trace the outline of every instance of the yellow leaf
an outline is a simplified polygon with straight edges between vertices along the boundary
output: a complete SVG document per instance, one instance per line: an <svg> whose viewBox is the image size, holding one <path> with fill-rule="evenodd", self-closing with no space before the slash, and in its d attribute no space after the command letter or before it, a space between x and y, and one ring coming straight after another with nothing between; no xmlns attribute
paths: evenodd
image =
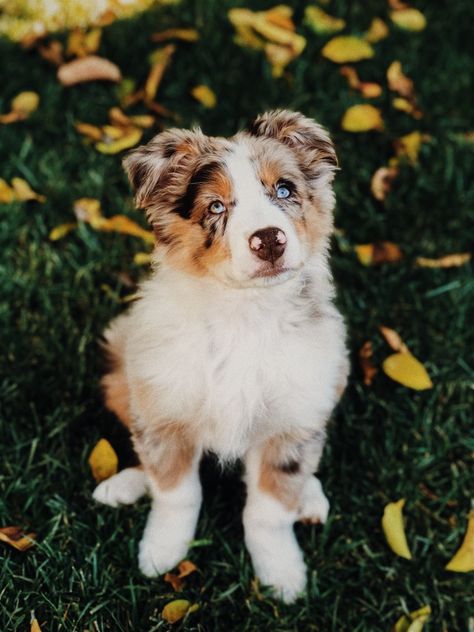
<svg viewBox="0 0 474 632"><path fill-rule="evenodd" d="M31 612L30 627L30 632L41 632L41 629L39 624L35 616L33 611Z"/></svg>
<svg viewBox="0 0 474 632"><path fill-rule="evenodd" d="M423 390L430 389L434 386L423 364L412 355L406 352L398 352L387 357L384 361L382 367L387 376L407 387L416 390Z"/></svg>
<svg viewBox="0 0 474 632"><path fill-rule="evenodd" d="M45 202L46 197L37 193L31 189L30 185L22 178L14 177L11 182L14 193L17 200L22 201L28 201L35 200L41 203Z"/></svg>
<svg viewBox="0 0 474 632"><path fill-rule="evenodd" d="M363 132L373 130L379 130L383 129L383 122L380 109L368 104L361 104L350 107L344 114L341 124L342 129L352 132Z"/></svg>
<svg viewBox="0 0 474 632"><path fill-rule="evenodd" d="M0 203L7 203L7 204L11 202L15 199L15 195L14 191L8 184L4 179L0 178Z"/></svg>
<svg viewBox="0 0 474 632"><path fill-rule="evenodd" d="M39 96L37 93L30 91L26 91L18 94L11 102L11 109L15 112L19 112L23 114L28 115L32 113L38 109L39 103Z"/></svg>
<svg viewBox="0 0 474 632"><path fill-rule="evenodd" d="M383 263L394 262L401 260L403 255L399 246L393 242L385 241L380 241L370 244L355 245L355 250L360 262L364 265L379 265Z"/></svg>
<svg viewBox="0 0 474 632"><path fill-rule="evenodd" d="M140 141L143 133L142 129L136 128L131 128L126 134L114 141L110 142L98 142L95 146L98 151L104 154L115 154L134 146Z"/></svg>
<svg viewBox="0 0 474 632"><path fill-rule="evenodd" d="M371 191L376 200L384 201L391 188L392 183L398 174L398 168L394 167L379 167L373 175L371 181Z"/></svg>
<svg viewBox="0 0 474 632"><path fill-rule="evenodd" d="M427 142L429 140L429 136L418 131L415 131L398 139L394 142L397 155L398 157L405 156L411 164L416 164L421 146L423 142Z"/></svg>
<svg viewBox="0 0 474 632"><path fill-rule="evenodd" d="M446 566L445 569L455 572L467 572L474 571L474 509L468 514L468 524L464 539L460 547L454 556Z"/></svg>
<svg viewBox="0 0 474 632"><path fill-rule="evenodd" d="M99 441L93 449L88 460L94 479L99 482L109 478L118 472L118 458L110 443L105 439L100 439Z"/></svg>
<svg viewBox="0 0 474 632"><path fill-rule="evenodd" d="M101 128L87 123L78 122L74 124L75 129L81 134L94 141L97 142L101 140L103 135Z"/></svg>
<svg viewBox="0 0 474 632"><path fill-rule="evenodd" d="M394 553L406 559L411 560L412 558L407 542L404 528L402 511L405 503L405 498L398 501L390 503L384 508L384 513L382 519L382 527L388 544Z"/></svg>
<svg viewBox="0 0 474 632"><path fill-rule="evenodd" d="M154 244L155 239L153 233L141 227L134 221L123 215L116 215L110 218L104 218L98 229L106 232L111 231L120 232L118 233L139 237L148 243Z"/></svg>
<svg viewBox="0 0 474 632"><path fill-rule="evenodd" d="M343 19L334 17L328 14L320 8L316 6L308 6L305 10L305 23L317 33L320 34L335 33L345 28L346 23Z"/></svg>
<svg viewBox="0 0 474 632"><path fill-rule="evenodd" d="M59 225L51 230L49 234L49 239L52 241L56 241L61 239L77 227L76 223L69 222L71 223L66 223Z"/></svg>
<svg viewBox="0 0 474 632"><path fill-rule="evenodd" d="M336 63L341 63L354 62L374 57L374 50L368 42L354 36L337 36L329 41L324 47L321 52L323 56Z"/></svg>
<svg viewBox="0 0 474 632"><path fill-rule="evenodd" d="M217 102L217 98L214 92L208 86L204 85L199 85L194 87L191 91L192 96L198 101L205 107L211 109L215 107Z"/></svg>
<svg viewBox="0 0 474 632"><path fill-rule="evenodd" d="M145 115L134 115L129 117L131 122L135 125L143 129L152 127L155 123L155 117L152 115L143 114Z"/></svg>
<svg viewBox="0 0 474 632"><path fill-rule="evenodd" d="M471 257L471 253L461 253L457 254L453 254L447 255L443 257L435 259L420 257L416 258L416 265L420 267L437 268L445 268L458 267L463 265L470 261Z"/></svg>
<svg viewBox="0 0 474 632"><path fill-rule="evenodd" d="M389 29L383 20L377 17L372 20L369 28L364 37L369 43L376 43L387 37L389 33Z"/></svg>
<svg viewBox="0 0 474 632"><path fill-rule="evenodd" d="M100 206L100 201L92 198L80 198L74 202L73 208L75 216L79 221L83 221L89 223L93 223L102 220L103 218Z"/></svg>
<svg viewBox="0 0 474 632"><path fill-rule="evenodd" d="M361 92L362 95L367 98L374 98L380 96L382 92L382 89L380 85L372 82L363 82L359 79L356 69L350 66L345 65L340 68L340 74L346 78L350 87Z"/></svg>
<svg viewBox="0 0 474 632"><path fill-rule="evenodd" d="M163 48L159 49L152 54L152 66L144 87L145 96L145 100L153 101L155 97L165 71L168 66L173 55L176 49L174 45L169 44Z"/></svg>
<svg viewBox="0 0 474 632"><path fill-rule="evenodd" d="M199 608L198 604L192 604L187 600L182 599L178 599L170 602L163 607L162 613L162 617L169 623L174 623L182 619L189 611L189 613L193 612Z"/></svg>
<svg viewBox="0 0 474 632"><path fill-rule="evenodd" d="M104 137L104 142L106 143L111 140L116 140L124 137L128 130L124 129L123 127L119 127L114 125L109 125L105 124L107 125L102 126L102 130Z"/></svg>
<svg viewBox="0 0 474 632"><path fill-rule="evenodd" d="M134 255L134 259L133 260L136 265L148 265L150 264L152 259L152 254L143 252L139 252Z"/></svg>
<svg viewBox="0 0 474 632"><path fill-rule="evenodd" d="M409 353L408 347L403 341L400 335L393 329L383 326L379 327L380 332L384 338L391 348L393 350L398 352L399 351L403 353Z"/></svg>
<svg viewBox="0 0 474 632"><path fill-rule="evenodd" d="M33 546L36 535L35 533L24 534L20 527L14 526L0 528L0 541L4 542L16 549L20 551L25 551Z"/></svg>
<svg viewBox="0 0 474 632"><path fill-rule="evenodd" d="M389 90L398 92L401 96L408 97L412 96L414 92L414 86L413 81L406 76L403 72L401 62L397 60L392 62L388 68L386 73Z"/></svg>
<svg viewBox="0 0 474 632"><path fill-rule="evenodd" d="M401 617L396 623L393 629L393 632L416 632L422 630L424 624L431 613L431 607L428 605Z"/></svg>
<svg viewBox="0 0 474 632"><path fill-rule="evenodd" d="M269 42L270 43L265 44L265 53L268 60L272 67L272 77L278 78L282 76L286 67L295 57L294 53L289 47Z"/></svg>
<svg viewBox="0 0 474 632"><path fill-rule="evenodd" d="M400 28L406 30L418 32L424 30L426 26L426 18L420 11L414 8L406 8L390 12L390 16L392 21Z"/></svg>
<svg viewBox="0 0 474 632"><path fill-rule="evenodd" d="M189 42L194 42L199 40L199 34L196 29L188 28L171 28L166 30L159 33L156 33L151 36L151 40L155 42L161 42L166 41L170 39L178 39Z"/></svg>

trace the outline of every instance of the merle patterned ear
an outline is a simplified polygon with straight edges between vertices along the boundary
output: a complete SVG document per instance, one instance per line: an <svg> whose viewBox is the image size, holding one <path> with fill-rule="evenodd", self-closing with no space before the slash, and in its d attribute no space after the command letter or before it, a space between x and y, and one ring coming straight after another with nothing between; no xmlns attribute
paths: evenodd
<svg viewBox="0 0 474 632"><path fill-rule="evenodd" d="M299 113L286 110L274 110L257 117L249 127L248 131L252 136L272 137L295 150L298 154L303 166L307 168L309 173L313 172L313 178L323 171L332 172L337 168L338 163L334 146L328 134L324 128L313 120Z"/></svg>
<svg viewBox="0 0 474 632"><path fill-rule="evenodd" d="M199 129L189 130L182 130L173 128L158 134L146 145L141 146L129 152L122 163L134 190L136 203L138 207L147 208L156 201L156 197L166 184L169 175L185 171L186 167L198 156L206 150L209 139Z"/></svg>

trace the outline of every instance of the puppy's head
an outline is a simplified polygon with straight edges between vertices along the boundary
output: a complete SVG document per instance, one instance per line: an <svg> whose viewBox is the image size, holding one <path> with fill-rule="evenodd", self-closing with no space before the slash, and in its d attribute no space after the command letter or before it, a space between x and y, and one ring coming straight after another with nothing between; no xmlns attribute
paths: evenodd
<svg viewBox="0 0 474 632"><path fill-rule="evenodd" d="M270 285L283 282L293 276L317 253L325 250L332 227L332 212L334 201L331 184L337 163L334 148L325 130L316 123L300 114L287 111L275 111L260 116L244 131L228 139L206 136L199 130L192 131L173 129L161 133L146 145L131 152L123 162L135 190L137 206L145 208L162 254L169 265L199 276L210 275L228 284L239 286Z"/></svg>

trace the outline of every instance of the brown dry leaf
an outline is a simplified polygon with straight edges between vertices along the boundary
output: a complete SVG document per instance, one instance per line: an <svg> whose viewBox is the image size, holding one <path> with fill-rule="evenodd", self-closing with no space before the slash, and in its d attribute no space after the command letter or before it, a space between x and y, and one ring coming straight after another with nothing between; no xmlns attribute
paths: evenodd
<svg viewBox="0 0 474 632"><path fill-rule="evenodd" d="M199 33L196 29L190 28L171 28L161 32L156 33L151 36L151 40L154 42L163 42L172 39L177 39L188 42L195 42L199 40Z"/></svg>
<svg viewBox="0 0 474 632"><path fill-rule="evenodd" d="M92 472L92 474L97 483L109 478L118 472L118 458L112 446L107 440L102 438L99 441L93 449L89 457L88 462Z"/></svg>
<svg viewBox="0 0 474 632"><path fill-rule="evenodd" d="M379 167L373 175L371 181L371 191L375 199L380 201L384 201L390 191L393 182L398 175L399 171L397 167Z"/></svg>
<svg viewBox="0 0 474 632"><path fill-rule="evenodd" d="M416 390L424 390L433 388L433 384L423 364L410 353L398 352L387 357L384 361L382 367L387 376L407 387Z"/></svg>
<svg viewBox="0 0 474 632"><path fill-rule="evenodd" d="M354 36L337 36L328 42L322 49L321 54L328 59L336 63L342 63L355 62L366 59L372 58L375 54L373 49L367 41Z"/></svg>
<svg viewBox="0 0 474 632"><path fill-rule="evenodd" d="M305 10L305 16L304 23L314 31L319 34L329 34L341 31L345 28L346 24L344 19L334 17L328 14L320 8L316 6L308 6Z"/></svg>
<svg viewBox="0 0 474 632"><path fill-rule="evenodd" d="M366 341L362 346L359 352L359 363L361 368L363 372L364 379L363 380L365 385L370 386L378 370L372 363L373 350L372 341Z"/></svg>
<svg viewBox="0 0 474 632"><path fill-rule="evenodd" d="M9 124L27 119L30 115L38 109L40 99L38 93L31 91L24 91L15 96L10 103L11 110L8 114L0 115L0 123L5 124Z"/></svg>
<svg viewBox="0 0 474 632"><path fill-rule="evenodd" d="M43 44L38 44L38 52L42 58L51 63L57 66L63 65L64 61L63 50L63 46L61 42L57 40L51 40L50 42Z"/></svg>
<svg viewBox="0 0 474 632"><path fill-rule="evenodd" d="M25 551L33 546L35 542L36 534L32 533L25 534L21 528L17 526L1 527L0 530L0 541L8 544L19 551Z"/></svg>
<svg viewBox="0 0 474 632"><path fill-rule="evenodd" d="M471 510L468 516L468 524L464 539L460 547L448 564L445 566L446 570L457 572L467 572L474 571L474 510Z"/></svg>
<svg viewBox="0 0 474 632"><path fill-rule="evenodd" d="M206 108L211 109L215 107L217 103L217 99L216 95L212 89L205 85L200 85L193 87L190 94Z"/></svg>
<svg viewBox="0 0 474 632"><path fill-rule="evenodd" d="M55 227L50 231L49 236L50 241L56 241L61 239L64 237L77 227L77 223L70 222L68 223L64 223Z"/></svg>
<svg viewBox="0 0 474 632"><path fill-rule="evenodd" d="M410 31L418 32L424 30L426 26L426 17L417 9L409 7L407 8L403 8L390 12L390 18L399 28Z"/></svg>
<svg viewBox="0 0 474 632"><path fill-rule="evenodd" d="M391 263L399 261L403 258L403 253L398 245L389 241L381 241L368 244L355 245L355 250L358 258L361 263L366 266L374 266L386 263Z"/></svg>
<svg viewBox="0 0 474 632"><path fill-rule="evenodd" d="M431 613L431 609L429 605L423 607L399 618L394 627L392 632L420 632Z"/></svg>
<svg viewBox="0 0 474 632"><path fill-rule="evenodd" d="M188 560L183 560L178 566L178 573L176 574L167 572L164 577L164 580L172 585L174 591L181 591L183 587L184 583L183 579L198 570L194 563Z"/></svg>
<svg viewBox="0 0 474 632"><path fill-rule="evenodd" d="M430 136L426 134L423 134L419 131L414 131L394 141L394 145L397 157L406 157L409 163L413 165L417 163L422 143L430 141Z"/></svg>
<svg viewBox="0 0 474 632"><path fill-rule="evenodd" d="M169 623L174 623L184 618L184 616L195 611L199 609L199 604L192 604L187 600L182 599L178 599L170 602L164 606L161 614L163 618Z"/></svg>
<svg viewBox="0 0 474 632"><path fill-rule="evenodd" d="M97 81L104 81L119 82L122 78L120 70L117 65L104 58L94 55L88 55L88 56L76 59L63 65L58 68L57 77L61 84L65 86L71 86L82 82Z"/></svg>
<svg viewBox="0 0 474 632"><path fill-rule="evenodd" d="M347 110L342 118L341 125L342 129L348 132L368 132L372 130L383 130L383 124L382 115L380 109L366 103L359 105L354 105Z"/></svg>
<svg viewBox="0 0 474 632"><path fill-rule="evenodd" d="M359 77L355 68L345 65L340 68L340 74L346 78L350 87L360 92L365 98L376 98L382 94L382 88L379 84L371 82L362 82Z"/></svg>
<svg viewBox="0 0 474 632"><path fill-rule="evenodd" d="M380 326L379 330L382 335L393 351L400 352L409 353L408 347L406 345L403 341L400 335L394 330L390 328L384 326Z"/></svg>
<svg viewBox="0 0 474 632"><path fill-rule="evenodd" d="M431 268L445 268L458 267L464 265L471 260L471 253L456 253L437 258L432 258L418 257L415 262L417 266Z"/></svg>
<svg viewBox="0 0 474 632"><path fill-rule="evenodd" d="M376 17L372 21L368 30L365 34L364 38L371 44L376 43L386 38L389 34L389 30L387 26L384 21L380 18Z"/></svg>
<svg viewBox="0 0 474 632"><path fill-rule="evenodd" d="M156 50L152 57L152 66L144 87L144 98L145 102L152 102L155 98L159 86L165 71L169 64L176 49L175 45L169 44L163 48Z"/></svg>

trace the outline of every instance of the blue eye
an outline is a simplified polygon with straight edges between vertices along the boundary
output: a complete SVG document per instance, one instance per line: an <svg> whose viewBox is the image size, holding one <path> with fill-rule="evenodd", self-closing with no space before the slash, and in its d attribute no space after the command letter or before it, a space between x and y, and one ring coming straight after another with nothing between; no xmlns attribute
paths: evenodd
<svg viewBox="0 0 474 632"><path fill-rule="evenodd" d="M276 190L277 198L281 199L285 199L289 197L291 193L290 189L284 184L278 184Z"/></svg>
<svg viewBox="0 0 474 632"><path fill-rule="evenodd" d="M222 202L218 201L214 201L209 207L209 211L212 213L216 214L220 214L226 211L226 207L225 206Z"/></svg>

